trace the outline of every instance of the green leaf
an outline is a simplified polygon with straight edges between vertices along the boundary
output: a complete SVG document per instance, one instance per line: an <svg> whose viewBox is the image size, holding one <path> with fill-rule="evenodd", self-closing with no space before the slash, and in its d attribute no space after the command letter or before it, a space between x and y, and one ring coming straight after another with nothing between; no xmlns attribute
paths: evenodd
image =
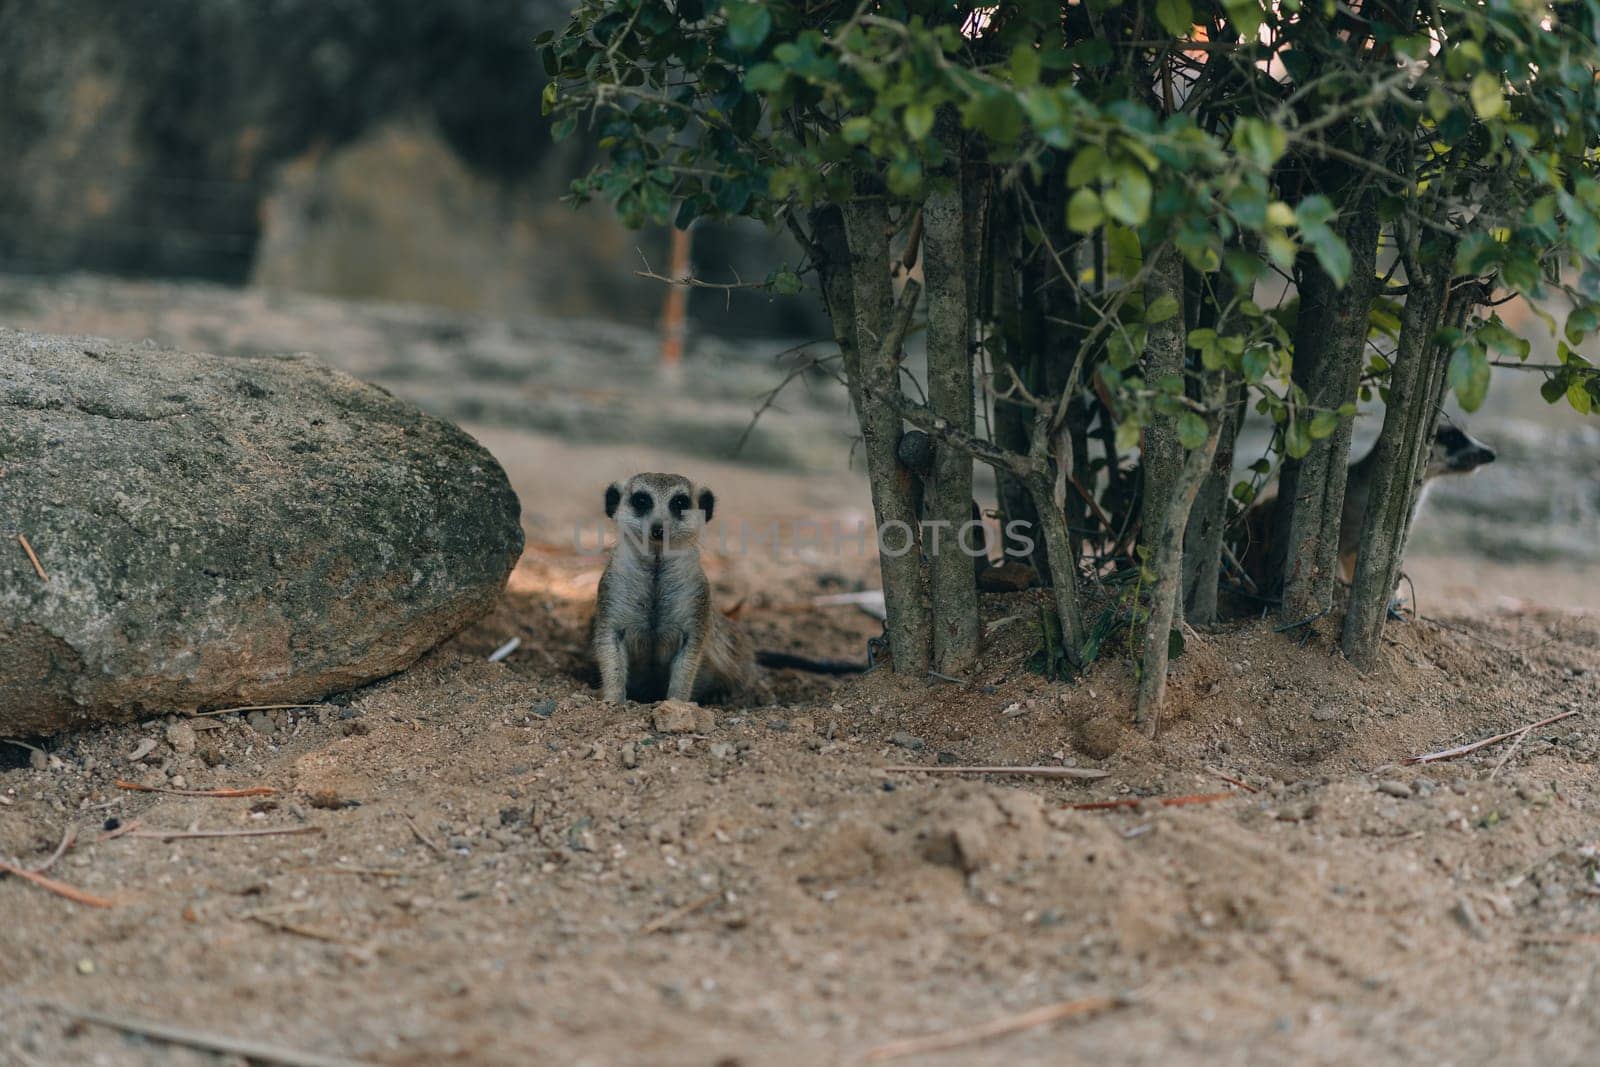
<svg viewBox="0 0 1600 1067"><path fill-rule="evenodd" d="M1262 10L1257 0L1224 0L1223 5L1233 25L1248 42L1257 39L1260 26L1263 20Z"/></svg>
<svg viewBox="0 0 1600 1067"><path fill-rule="evenodd" d="M1129 226L1138 226L1148 220L1153 191L1149 176L1135 164L1123 163L1117 169L1117 180L1101 194L1106 212L1113 218Z"/></svg>
<svg viewBox="0 0 1600 1067"><path fill-rule="evenodd" d="M923 140L932 130L935 119L935 109L930 103L919 101L906 106L903 116L903 123L909 137L915 140Z"/></svg>
<svg viewBox="0 0 1600 1067"><path fill-rule="evenodd" d="M1331 435L1337 427L1338 421L1338 415L1330 411L1319 411L1314 416L1308 429L1313 440L1325 439Z"/></svg>
<svg viewBox="0 0 1600 1067"><path fill-rule="evenodd" d="M802 281L797 273L785 266L774 272L768 283L773 292L782 295L795 295L802 291Z"/></svg>
<svg viewBox="0 0 1600 1067"><path fill-rule="evenodd" d="M1330 230L1325 228L1316 237L1308 239L1318 263L1338 287L1343 287L1348 280L1351 267L1351 255L1344 241Z"/></svg>
<svg viewBox="0 0 1600 1067"><path fill-rule="evenodd" d="M1304 198L1295 210L1295 218L1302 229L1313 228L1321 224L1325 224L1336 216L1337 212L1331 200L1319 193Z"/></svg>
<svg viewBox="0 0 1600 1067"><path fill-rule="evenodd" d="M994 142L1005 145L1014 144L1021 136L1025 126L1025 114L1014 94L996 88L983 92L964 107L962 112L963 122L967 128L980 132Z"/></svg>
<svg viewBox="0 0 1600 1067"><path fill-rule="evenodd" d="M1194 18L1190 0L1157 0L1156 13L1162 27L1175 37L1186 37L1193 28Z"/></svg>
<svg viewBox="0 0 1600 1067"><path fill-rule="evenodd" d="M841 127L841 136L847 144L856 145L863 144L870 138L872 131L872 119L867 116L855 116L846 120Z"/></svg>
<svg viewBox="0 0 1600 1067"><path fill-rule="evenodd" d="M1109 162L1105 151L1098 146L1090 144L1080 149L1073 158L1067 172L1067 185L1072 188L1077 188L1098 179L1104 171Z"/></svg>
<svg viewBox="0 0 1600 1067"><path fill-rule="evenodd" d="M1125 452L1130 451L1139 445L1141 426L1130 418L1118 424L1116 431L1116 442L1119 449Z"/></svg>
<svg viewBox="0 0 1600 1067"><path fill-rule="evenodd" d="M1179 440L1186 449L1194 450L1204 447L1209 436L1209 429L1204 419L1192 410L1183 414L1178 421L1177 432Z"/></svg>
<svg viewBox="0 0 1600 1067"><path fill-rule="evenodd" d="M1170 294L1163 294L1150 304L1146 311L1144 319L1147 325L1155 324L1168 321L1179 313L1179 304L1176 298Z"/></svg>
<svg viewBox="0 0 1600 1067"><path fill-rule="evenodd" d="M1104 220L1104 213L1100 196L1092 189L1085 187L1077 190L1070 198L1067 209L1067 224L1073 230L1080 233L1088 233L1098 228Z"/></svg>
<svg viewBox="0 0 1600 1067"><path fill-rule="evenodd" d="M1479 345L1467 345L1456 350L1451 357L1448 369L1448 382L1463 410L1469 413L1476 411L1483 403L1489 386L1490 372L1486 351Z"/></svg>
<svg viewBox="0 0 1600 1067"><path fill-rule="evenodd" d="M912 197L921 192L923 181L923 170L920 162L915 159L897 159L889 165L886 174L886 180L889 190L897 196Z"/></svg>
<svg viewBox="0 0 1600 1067"><path fill-rule="evenodd" d="M1581 378L1575 378L1567 388L1566 395L1569 403L1574 409L1583 414L1589 414L1592 409L1592 399Z"/></svg>
<svg viewBox="0 0 1600 1067"><path fill-rule="evenodd" d="M729 3L726 7L728 41L733 48L742 52L753 51L764 42L772 28L772 13L765 3L749 2Z"/></svg>
<svg viewBox="0 0 1600 1067"><path fill-rule="evenodd" d="M1015 47L1011 56L1010 68L1013 82L1021 87L1027 88L1037 83L1040 74L1041 62L1038 50L1031 41L1024 41Z"/></svg>
<svg viewBox="0 0 1600 1067"><path fill-rule="evenodd" d="M1584 304L1573 310L1567 319L1564 332L1569 343L1575 345L1581 343L1585 336L1600 326L1600 305Z"/></svg>
<svg viewBox="0 0 1600 1067"><path fill-rule="evenodd" d="M1284 444L1286 454L1292 459L1301 459L1309 453L1312 442L1311 437L1303 420L1295 420L1285 428Z"/></svg>
<svg viewBox="0 0 1600 1067"><path fill-rule="evenodd" d="M751 68L744 78L744 87L751 92L764 92L769 93L781 90L788 76L788 71L783 65L774 63L761 63Z"/></svg>
<svg viewBox="0 0 1600 1067"><path fill-rule="evenodd" d="M1130 228L1115 224L1106 226L1107 266L1109 273L1124 280L1132 280L1142 267L1143 258L1141 245L1137 234Z"/></svg>
<svg viewBox="0 0 1600 1067"><path fill-rule="evenodd" d="M1260 383L1270 366L1271 351L1264 346L1258 345L1246 350L1241 361L1241 372L1246 381L1251 384L1256 384Z"/></svg>
<svg viewBox="0 0 1600 1067"><path fill-rule="evenodd" d="M1478 72L1473 78L1470 87L1470 97L1475 111L1480 118L1487 121L1499 117L1505 110L1505 101L1502 94L1498 77L1487 70Z"/></svg>
<svg viewBox="0 0 1600 1067"><path fill-rule="evenodd" d="M1233 137L1233 146L1260 169L1269 169L1287 151L1288 143L1287 132L1282 128L1263 120L1249 117L1238 120Z"/></svg>
<svg viewBox="0 0 1600 1067"><path fill-rule="evenodd" d="M1269 256L1275 265L1286 272L1292 270L1298 250L1298 246L1294 241L1283 235L1274 233L1268 235L1265 242Z"/></svg>

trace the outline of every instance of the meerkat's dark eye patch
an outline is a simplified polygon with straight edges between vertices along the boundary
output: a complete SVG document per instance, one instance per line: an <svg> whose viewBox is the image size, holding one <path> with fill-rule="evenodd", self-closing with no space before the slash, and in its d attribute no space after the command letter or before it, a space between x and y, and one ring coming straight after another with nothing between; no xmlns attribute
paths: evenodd
<svg viewBox="0 0 1600 1067"><path fill-rule="evenodd" d="M714 494L708 489L702 489L699 493L697 502L699 509L703 512L705 521L707 522L711 521L715 502Z"/></svg>
<svg viewBox="0 0 1600 1067"><path fill-rule="evenodd" d="M1435 439L1442 445L1451 450L1456 450L1468 447L1469 442L1464 432L1453 426L1440 427Z"/></svg>
<svg viewBox="0 0 1600 1067"><path fill-rule="evenodd" d="M608 518L614 517L621 500L621 489L616 485L607 486L605 494L605 513Z"/></svg>
<svg viewBox="0 0 1600 1067"><path fill-rule="evenodd" d="M630 495L629 502L631 507L637 514L642 515L649 513L653 506L653 499L648 492L639 490Z"/></svg>
<svg viewBox="0 0 1600 1067"><path fill-rule="evenodd" d="M683 515L691 506L691 501L688 495L684 493L677 493L669 500L669 510L675 518L681 519Z"/></svg>

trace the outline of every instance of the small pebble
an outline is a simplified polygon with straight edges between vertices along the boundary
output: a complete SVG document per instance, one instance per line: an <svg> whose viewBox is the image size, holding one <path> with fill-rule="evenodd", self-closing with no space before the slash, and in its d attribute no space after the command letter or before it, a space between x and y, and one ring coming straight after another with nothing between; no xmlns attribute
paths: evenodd
<svg viewBox="0 0 1600 1067"><path fill-rule="evenodd" d="M1398 798L1408 798L1413 794L1410 786L1405 782L1397 780L1385 780L1378 783L1377 788L1378 792Z"/></svg>
<svg viewBox="0 0 1600 1067"><path fill-rule="evenodd" d="M890 743L912 751L920 751L924 746L923 740L904 731L895 731L889 738Z"/></svg>
<svg viewBox="0 0 1600 1067"><path fill-rule="evenodd" d="M141 740L135 748L126 758L128 762L135 763L144 759L156 750L157 743L154 739L146 738Z"/></svg>
<svg viewBox="0 0 1600 1067"><path fill-rule="evenodd" d="M179 721L167 727L165 733L165 738L169 746L176 752L183 755L195 753L198 741L196 733L191 725L186 722Z"/></svg>

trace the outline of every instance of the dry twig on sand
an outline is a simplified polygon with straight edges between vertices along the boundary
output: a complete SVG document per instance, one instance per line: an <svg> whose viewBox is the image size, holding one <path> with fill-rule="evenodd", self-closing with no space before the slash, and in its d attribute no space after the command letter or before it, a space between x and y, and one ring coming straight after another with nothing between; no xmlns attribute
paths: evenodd
<svg viewBox="0 0 1600 1067"><path fill-rule="evenodd" d="M328 873L391 878L403 878L412 876L410 872L394 868L383 868L345 865L318 868L314 868Z"/></svg>
<svg viewBox="0 0 1600 1067"><path fill-rule="evenodd" d="M934 774L983 774L1088 780L1108 777L1111 772L1099 769L1058 766L944 766L890 765L880 769L885 772L914 772Z"/></svg>
<svg viewBox="0 0 1600 1067"><path fill-rule="evenodd" d="M421 829L409 814L402 813L403 818L418 841L442 858L447 858L448 854L442 847L430 839Z"/></svg>
<svg viewBox="0 0 1600 1067"><path fill-rule="evenodd" d="M250 837L292 835L323 832L321 826L307 825L308 826L250 829L173 830L153 829L135 829L127 832L127 836L139 838L163 840Z"/></svg>
<svg viewBox="0 0 1600 1067"><path fill-rule="evenodd" d="M1531 731L1532 727L1527 727L1518 732L1515 739L1493 768L1488 779L1492 782L1517 752Z"/></svg>
<svg viewBox="0 0 1600 1067"><path fill-rule="evenodd" d="M361 947L361 942L335 934L323 931L261 913L247 913L240 917L278 931L288 933L308 939L349 947Z"/></svg>
<svg viewBox="0 0 1600 1067"><path fill-rule="evenodd" d="M1579 714L1580 709L1574 709L1519 728L1456 747L1416 756L1408 757L1400 761L1403 765L1424 764L1465 755L1488 746L1554 723Z"/></svg>
<svg viewBox="0 0 1600 1067"><path fill-rule="evenodd" d="M1235 798L1239 796L1237 792L1230 791L1219 793L1186 795L1169 797L1126 798L1101 801L1084 802L1064 805L1067 810L1107 810L1139 807L1144 804L1157 804L1164 807L1176 807L1209 803Z"/></svg>
<svg viewBox="0 0 1600 1067"><path fill-rule="evenodd" d="M649 935L666 929L717 900L722 896L721 891L714 891L691 901L687 904L648 923L639 930L642 935Z"/></svg>
<svg viewBox="0 0 1600 1067"><path fill-rule="evenodd" d="M232 798L271 796L278 793L277 789L265 786L233 789L226 788L206 789L185 789L149 786L121 779L113 781L116 787L125 790L166 794L187 797Z"/></svg>
<svg viewBox="0 0 1600 1067"><path fill-rule="evenodd" d="M70 1017L177 1045L235 1056L281 1067L368 1067L363 1061L302 1051L268 1042L236 1038L225 1035L162 1022L100 1012L50 1001L37 1001L34 1006L56 1011Z"/></svg>
<svg viewBox="0 0 1600 1067"><path fill-rule="evenodd" d="M29 541L25 535L19 533L16 539L26 554L40 580L48 583L49 578Z"/></svg>
<svg viewBox="0 0 1600 1067"><path fill-rule="evenodd" d="M889 1042L868 1050L863 1057L865 1062L880 1062L901 1057L942 1051L1039 1027L1063 1020L1100 1014L1124 1003L1121 998L1109 996L1094 996L1056 1003L974 1026L945 1031L941 1033Z"/></svg>
<svg viewBox="0 0 1600 1067"><path fill-rule="evenodd" d="M0 872L13 875L55 894L78 903L93 907L109 909L115 907L115 901L92 894L45 876L37 872L0 859Z"/></svg>
<svg viewBox="0 0 1600 1067"><path fill-rule="evenodd" d="M54 852L42 863L30 869L36 874L43 874L56 864L65 853L72 847L76 840L76 829L69 824L64 832L61 840Z"/></svg>
<svg viewBox="0 0 1600 1067"><path fill-rule="evenodd" d="M1592 933L1525 935L1520 940L1524 945L1549 945L1553 946L1577 944L1600 944L1600 934Z"/></svg>
<svg viewBox="0 0 1600 1067"><path fill-rule="evenodd" d="M268 704L237 706L190 713L190 717L203 717L218 716L241 712L279 710L313 709L324 706L323 704L287 703L283 704Z"/></svg>

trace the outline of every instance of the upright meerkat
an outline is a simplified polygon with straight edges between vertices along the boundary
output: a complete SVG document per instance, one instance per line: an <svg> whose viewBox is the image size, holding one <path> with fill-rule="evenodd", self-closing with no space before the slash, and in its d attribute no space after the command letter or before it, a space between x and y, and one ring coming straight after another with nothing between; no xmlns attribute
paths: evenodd
<svg viewBox="0 0 1600 1067"><path fill-rule="evenodd" d="M1338 559L1341 579L1347 584L1353 581L1360 539L1376 466L1376 448L1349 467L1340 524ZM1438 428L1422 477L1422 488L1412 508L1419 510L1433 480L1444 475L1470 473L1478 467L1494 461L1494 451L1456 426L1442 423ZM1244 514L1239 556L1249 577L1259 585L1265 581L1267 561L1270 555L1271 516L1277 504L1276 488L1260 497Z"/></svg>
<svg viewBox="0 0 1600 1067"><path fill-rule="evenodd" d="M710 489L698 488L680 474L641 473L606 488L605 513L616 522L617 541L601 579L591 631L591 650L600 671L603 697L608 701L673 699L704 702L735 697L749 688L755 679L755 657L744 633L713 607L698 548L699 533L712 516L716 500Z"/></svg>

